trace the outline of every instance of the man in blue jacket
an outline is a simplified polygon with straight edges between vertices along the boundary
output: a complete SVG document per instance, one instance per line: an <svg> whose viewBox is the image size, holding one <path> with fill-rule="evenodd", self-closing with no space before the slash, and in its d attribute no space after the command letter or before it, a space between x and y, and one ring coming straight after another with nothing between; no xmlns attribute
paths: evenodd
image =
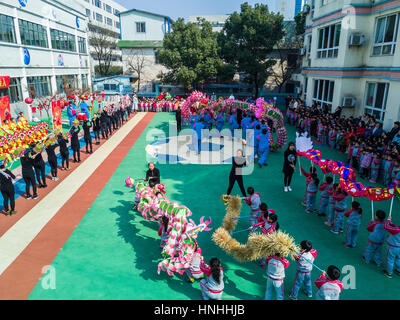
<svg viewBox="0 0 400 320"><path fill-rule="evenodd" d="M259 134L259 152L261 156L260 157L258 164L260 168L264 165L266 166L268 165L267 160L267 156L269 152L269 131L268 133L267 129L263 128L261 134L260 136Z"/></svg>
<svg viewBox="0 0 400 320"><path fill-rule="evenodd" d="M202 132L202 131L205 127L204 123L204 119L200 119L202 120L196 122L194 125L194 129L196 133L197 137L197 154L200 154L201 150Z"/></svg>

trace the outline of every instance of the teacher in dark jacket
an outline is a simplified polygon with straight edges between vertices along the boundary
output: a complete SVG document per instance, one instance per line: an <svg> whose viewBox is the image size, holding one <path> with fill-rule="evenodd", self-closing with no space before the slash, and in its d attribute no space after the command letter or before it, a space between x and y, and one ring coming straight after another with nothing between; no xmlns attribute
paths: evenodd
<svg viewBox="0 0 400 320"><path fill-rule="evenodd" d="M4 164L0 166L0 190L3 197L4 203L4 213L5 215L9 215L16 214L15 207L15 192L13 184L13 179L15 179L15 176L10 170L6 169L5 165ZM10 203L11 211L9 208L9 202Z"/></svg>
<svg viewBox="0 0 400 320"><path fill-rule="evenodd" d="M232 161L232 165L229 177L229 184L227 192L227 196L228 194L229 196L236 181L237 182L242 193L243 197L247 197L245 189L243 183L242 169L244 166L248 166L248 162L247 158L243 156L243 151L239 149L237 152L235 157L233 157Z"/></svg>
<svg viewBox="0 0 400 320"><path fill-rule="evenodd" d="M175 112L175 116L177 124L177 131L180 132L181 130L181 110L179 105L178 108Z"/></svg>
<svg viewBox="0 0 400 320"><path fill-rule="evenodd" d="M284 163L283 167L284 179L284 190L285 192L292 191L291 187L290 186L293 174L295 170L296 160L297 162L297 153L295 149L295 144L292 142L290 142L287 149L284 153Z"/></svg>
<svg viewBox="0 0 400 320"><path fill-rule="evenodd" d="M22 157L20 158L22 171L22 176L26 185L26 199L34 199L34 200L38 198L37 191L36 181L35 177L34 166L33 161L36 156L33 151L34 144L31 144L29 149L27 149ZM33 195L31 195L30 190L31 185L33 190Z"/></svg>
<svg viewBox="0 0 400 320"><path fill-rule="evenodd" d="M146 177L144 180L149 182L149 185L152 189L155 185L160 184L160 173L159 169L155 168L155 166L153 162L151 162L148 164L148 168L149 168L146 173Z"/></svg>
<svg viewBox="0 0 400 320"><path fill-rule="evenodd" d="M79 137L78 135L80 131L79 121L75 120L71 129L70 128L71 140L71 148L73 151L73 153L74 163L79 162L80 162L80 148Z"/></svg>

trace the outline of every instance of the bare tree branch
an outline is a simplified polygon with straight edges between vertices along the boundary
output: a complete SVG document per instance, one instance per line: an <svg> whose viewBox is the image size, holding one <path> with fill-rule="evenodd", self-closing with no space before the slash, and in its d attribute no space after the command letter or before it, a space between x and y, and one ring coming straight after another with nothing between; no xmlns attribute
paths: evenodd
<svg viewBox="0 0 400 320"><path fill-rule="evenodd" d="M149 64L146 59L144 53L142 49L139 50L131 49L129 53L126 58L125 65L126 63L127 68L137 75L138 79L137 84L137 92L141 91L140 90L140 85L142 77L144 70Z"/></svg>
<svg viewBox="0 0 400 320"><path fill-rule="evenodd" d="M105 75L108 73L111 63L114 49L115 51L117 41L116 38L116 33L112 31L92 25L90 25L89 29L91 32L89 38L89 43L94 51L93 58L98 61L99 65L99 70L101 74Z"/></svg>

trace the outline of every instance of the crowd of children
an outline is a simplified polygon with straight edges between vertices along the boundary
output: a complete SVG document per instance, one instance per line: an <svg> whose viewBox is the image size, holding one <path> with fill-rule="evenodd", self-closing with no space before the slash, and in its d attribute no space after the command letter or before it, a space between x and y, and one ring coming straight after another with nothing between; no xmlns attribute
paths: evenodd
<svg viewBox="0 0 400 320"><path fill-rule="evenodd" d="M278 217L274 209L268 209L267 203L261 202L261 195L256 192L253 187L248 187L247 191L249 198L242 198L250 208L250 230L253 232L260 228L261 232L265 234L275 233L279 228ZM308 297L312 297L311 272L313 268L313 263L317 255L317 251L312 248L312 242L305 240L300 243L301 251L296 257L296 274L292 291L289 297L296 301L300 289L304 286L304 292ZM284 300L284 286L285 270L289 265L289 261L277 253L259 262L260 266L267 269L267 281L265 297L266 300L271 300L275 294L277 300ZM338 268L334 266L329 266L326 272L322 273L315 283L318 289L317 299L328 299L337 300L342 289L342 285L339 280L340 272Z"/></svg>
<svg viewBox="0 0 400 320"><path fill-rule="evenodd" d="M173 112L178 107L180 100L182 99L178 96L174 98L166 94L161 95L155 98L149 97L142 97L138 98L137 105L133 105L135 110L141 112Z"/></svg>
<svg viewBox="0 0 400 320"><path fill-rule="evenodd" d="M300 99L289 102L286 113L287 123L293 125L300 131L307 131L314 140L314 143L329 145L330 148L335 149L342 153L348 152L347 163L353 167L360 175L361 178L367 179L372 183L381 183L386 186L393 182L400 182L400 123L395 121L393 129L389 132L385 132L381 127L381 124L370 115L365 114L361 117L349 117L341 116L341 108L338 108L334 113L330 113L326 110L322 110L318 105L309 108L303 105Z"/></svg>
<svg viewBox="0 0 400 320"><path fill-rule="evenodd" d="M329 230L336 235L343 232L345 233L344 247L355 248L357 244L358 231L362 221L362 209L359 202L355 201L351 202L351 207L348 211L347 204L348 195L346 191L342 190L338 184L333 182L333 178L328 176L323 183L319 186L319 180L314 166L311 166L308 173L300 166L301 171L306 178L306 183L304 201L301 203L306 207L305 211L308 213L317 213L318 216L327 216L327 220L324 224L332 228ZM368 263L373 259L379 267L382 262L382 247L385 241L385 235L388 231L387 246L388 251L386 264L387 268L383 271L387 277L391 278L393 270L400 275L400 233L400 228L392 223L390 217L385 221L386 214L382 210L378 210L373 221L368 225L367 230L370 234L363 259ZM318 190L321 191L318 210L316 208L316 195ZM345 220L347 217L346 230L345 227Z"/></svg>

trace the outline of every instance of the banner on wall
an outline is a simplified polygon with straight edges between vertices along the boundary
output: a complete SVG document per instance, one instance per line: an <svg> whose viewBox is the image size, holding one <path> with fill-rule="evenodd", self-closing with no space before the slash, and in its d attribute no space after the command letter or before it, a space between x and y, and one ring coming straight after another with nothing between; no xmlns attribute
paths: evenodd
<svg viewBox="0 0 400 320"><path fill-rule="evenodd" d="M10 76L0 76L0 89L4 89L9 87L10 80Z"/></svg>
<svg viewBox="0 0 400 320"><path fill-rule="evenodd" d="M53 124L53 129L59 129L62 133L62 124L61 105L61 101L59 100L55 100L57 101L52 101L52 106Z"/></svg>
<svg viewBox="0 0 400 320"><path fill-rule="evenodd" d="M5 119L9 119L11 118L11 114L9 98L8 96L3 96L5 97L0 97L0 118L1 124Z"/></svg>

